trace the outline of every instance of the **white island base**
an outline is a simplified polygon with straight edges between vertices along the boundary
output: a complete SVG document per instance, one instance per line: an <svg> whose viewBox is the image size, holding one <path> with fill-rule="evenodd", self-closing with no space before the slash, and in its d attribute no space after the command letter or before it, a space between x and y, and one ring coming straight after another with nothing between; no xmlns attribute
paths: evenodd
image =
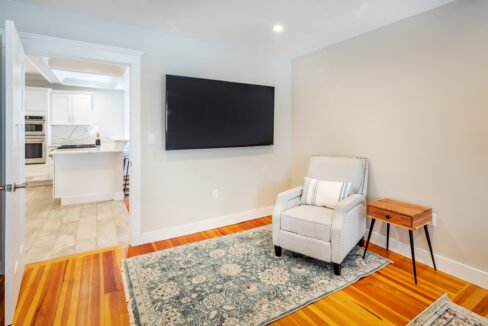
<svg viewBox="0 0 488 326"><path fill-rule="evenodd" d="M68 205L97 202L109 200L121 200L124 198L123 187L123 153L121 149L100 149L56 150L52 152L54 164L53 191L55 198L61 198L61 206Z"/></svg>

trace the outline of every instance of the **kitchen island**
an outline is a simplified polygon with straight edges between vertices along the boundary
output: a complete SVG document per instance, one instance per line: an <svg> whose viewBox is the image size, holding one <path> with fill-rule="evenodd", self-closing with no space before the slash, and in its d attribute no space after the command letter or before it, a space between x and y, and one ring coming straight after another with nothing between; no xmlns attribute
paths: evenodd
<svg viewBox="0 0 488 326"><path fill-rule="evenodd" d="M103 148L96 148L58 149L51 152L53 159L54 168L53 175L53 194L55 198L61 198L61 206L75 204L90 203L109 200L121 200L124 198L123 189L123 149Z"/></svg>

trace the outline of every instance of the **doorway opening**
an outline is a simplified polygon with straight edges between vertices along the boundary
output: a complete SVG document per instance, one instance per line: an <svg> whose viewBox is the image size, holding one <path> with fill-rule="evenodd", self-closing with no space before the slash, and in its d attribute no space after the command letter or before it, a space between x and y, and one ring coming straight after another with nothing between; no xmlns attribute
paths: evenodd
<svg viewBox="0 0 488 326"><path fill-rule="evenodd" d="M130 243L129 220L130 166L130 113L129 92L130 68L126 65L63 57L30 55L26 50L25 71L25 178L27 184L26 193L24 263L32 263L88 251Z"/></svg>
<svg viewBox="0 0 488 326"><path fill-rule="evenodd" d="M17 32L14 22L6 20L5 30L0 29L2 64L2 118L0 122L2 137L0 156L2 168L0 175L1 183L2 247L1 268L5 278L0 278L0 288L4 283L4 297L0 295L0 302L5 299L5 317L6 325L12 323L23 274L27 251L25 240L25 187L26 157L30 163L39 163L48 157L47 148L42 145L41 129L47 133L53 125L73 127L78 124L87 126L91 113L88 109L91 97L86 94L75 94L60 93L56 98L58 110L50 118L34 112L26 119L25 86L25 58L30 56L30 62L38 60L38 65L49 64L49 58L95 64L124 66L128 88L124 101L128 106L129 124L131 143L129 147L130 167L130 207L127 239L129 243L137 243L141 232L141 203L140 107L140 67L142 52L77 41L32 34ZM89 153L84 152L76 159L67 159L75 153L56 153L52 152L54 159L53 180L39 185L52 187L51 197L58 198L60 207L84 204L89 200L97 202L112 200L118 200L123 208L124 197L123 186L124 160L115 155L106 155L104 160L87 159ZM86 197L78 191L88 189L87 186L98 183L111 172L113 177L113 182L101 182L102 185L122 184L122 188L117 191L95 191ZM83 175L84 177L57 187L57 181L67 180L61 173L67 173L70 167L76 171L75 176ZM49 80L49 71L38 67L34 69ZM113 135L111 141L114 147L125 140ZM80 79L59 75L65 84ZM45 169L26 172L36 175L50 173ZM85 176L89 171L106 171L98 175ZM72 238L62 237L59 243L72 243ZM101 145L96 141L102 151L106 139L100 134ZM39 197L49 201L49 195L39 194ZM57 234L58 228L56 224L50 231ZM52 105L48 103L48 114L52 114ZM25 136L29 137L28 149L25 142ZM90 148L76 148L71 150L90 150ZM68 214L58 212L62 219ZM74 69L64 69L73 72L81 72ZM60 250L60 255L70 254ZM54 100L49 96L44 96L45 99ZM81 87L73 84L64 86ZM26 128L26 120L31 121ZM47 143L46 134L43 141ZM122 152L118 149L111 152ZM30 111L37 110L31 107Z"/></svg>

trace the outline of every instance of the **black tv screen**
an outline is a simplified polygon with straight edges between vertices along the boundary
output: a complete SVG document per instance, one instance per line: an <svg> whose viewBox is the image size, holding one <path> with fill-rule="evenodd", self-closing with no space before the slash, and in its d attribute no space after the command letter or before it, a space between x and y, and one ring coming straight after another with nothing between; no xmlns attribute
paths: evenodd
<svg viewBox="0 0 488 326"><path fill-rule="evenodd" d="M274 130L274 87L187 77L170 75L166 75L166 150L236 147L272 145Z"/></svg>

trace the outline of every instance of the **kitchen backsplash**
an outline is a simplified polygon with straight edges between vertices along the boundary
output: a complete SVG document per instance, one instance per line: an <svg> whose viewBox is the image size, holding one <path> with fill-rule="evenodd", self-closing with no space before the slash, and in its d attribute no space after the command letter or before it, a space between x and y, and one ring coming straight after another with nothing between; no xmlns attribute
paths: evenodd
<svg viewBox="0 0 488 326"><path fill-rule="evenodd" d="M91 126L51 126L51 145L81 144L90 144L95 143L96 135L96 129Z"/></svg>

